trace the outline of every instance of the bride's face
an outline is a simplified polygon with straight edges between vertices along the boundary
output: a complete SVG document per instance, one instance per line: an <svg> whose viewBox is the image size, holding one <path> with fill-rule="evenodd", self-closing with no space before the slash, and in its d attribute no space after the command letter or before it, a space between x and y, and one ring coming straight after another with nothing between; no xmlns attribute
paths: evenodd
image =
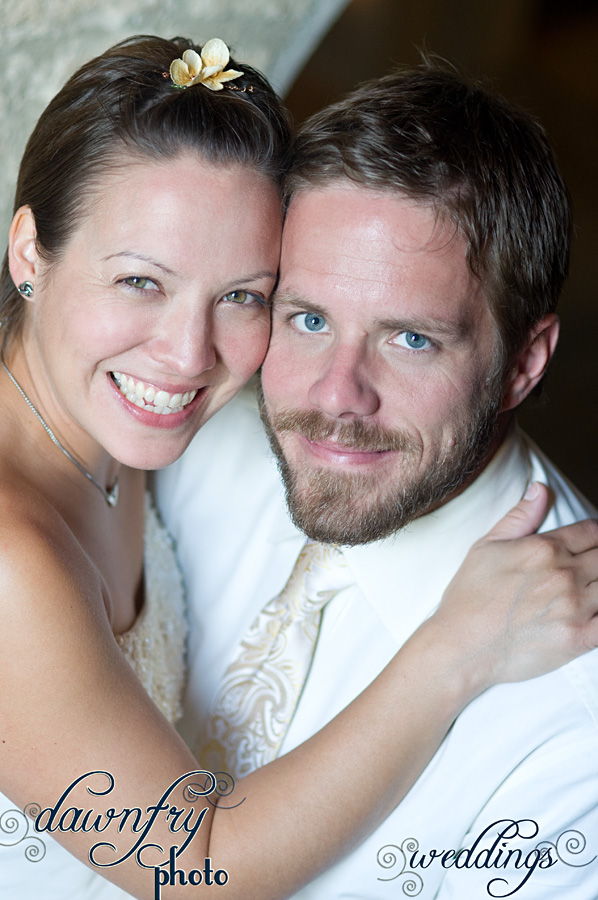
<svg viewBox="0 0 598 900"><path fill-rule="evenodd" d="M278 264L281 226L280 202L275 186L251 168L207 163L187 154L168 161L132 161L104 178L89 211L75 231L59 261L48 267L35 254L34 297L27 310L23 340L35 394L52 429L75 449L89 438L123 464L141 468L159 468L178 458L202 424L234 395L263 361L271 327L268 300L274 286ZM27 211L19 233L26 234Z"/></svg>

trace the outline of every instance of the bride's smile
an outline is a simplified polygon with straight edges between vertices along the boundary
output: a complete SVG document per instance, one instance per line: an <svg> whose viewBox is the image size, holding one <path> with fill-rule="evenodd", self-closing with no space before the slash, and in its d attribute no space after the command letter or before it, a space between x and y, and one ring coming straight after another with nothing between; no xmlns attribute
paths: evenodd
<svg viewBox="0 0 598 900"><path fill-rule="evenodd" d="M197 390L182 389L173 393L169 393L164 389L135 379L123 373L113 372L112 376L115 383L129 402L141 408L156 414L170 414L179 412L191 403L197 394Z"/></svg>

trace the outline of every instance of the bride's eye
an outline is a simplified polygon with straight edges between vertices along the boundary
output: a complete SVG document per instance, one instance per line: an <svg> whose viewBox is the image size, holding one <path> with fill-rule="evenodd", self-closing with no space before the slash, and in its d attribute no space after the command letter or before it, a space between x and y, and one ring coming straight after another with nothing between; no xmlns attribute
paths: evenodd
<svg viewBox="0 0 598 900"><path fill-rule="evenodd" d="M244 290L240 290L235 290L228 293L223 296L222 301L234 303L240 305L247 305L251 303L256 302L265 307L266 302L261 295Z"/></svg>
<svg viewBox="0 0 598 900"><path fill-rule="evenodd" d="M158 291L159 288L155 281L147 277L141 276L130 276L121 280L121 283L130 288L144 292L149 291Z"/></svg>

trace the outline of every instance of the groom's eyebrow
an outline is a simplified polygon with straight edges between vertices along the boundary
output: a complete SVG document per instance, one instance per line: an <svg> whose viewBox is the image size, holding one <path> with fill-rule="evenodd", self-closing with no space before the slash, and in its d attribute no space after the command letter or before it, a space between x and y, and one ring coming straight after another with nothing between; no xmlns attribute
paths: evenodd
<svg viewBox="0 0 598 900"><path fill-rule="evenodd" d="M300 309L308 309L312 311L320 312L319 305L306 300L305 298L293 291L288 289L276 289L272 296L272 305L278 308L290 307Z"/></svg>

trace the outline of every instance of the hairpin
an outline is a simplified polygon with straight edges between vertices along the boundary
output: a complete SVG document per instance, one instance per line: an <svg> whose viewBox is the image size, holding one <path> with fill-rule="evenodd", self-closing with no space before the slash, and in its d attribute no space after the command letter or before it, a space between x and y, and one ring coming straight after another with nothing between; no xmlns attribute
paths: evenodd
<svg viewBox="0 0 598 900"><path fill-rule="evenodd" d="M234 69L224 70L230 59L229 49L221 39L215 38L205 42L200 54L193 50L187 50L182 54L182 58L175 59L171 64L169 74L175 87L183 89L199 83L213 91L221 91L224 83L242 76L243 72Z"/></svg>

